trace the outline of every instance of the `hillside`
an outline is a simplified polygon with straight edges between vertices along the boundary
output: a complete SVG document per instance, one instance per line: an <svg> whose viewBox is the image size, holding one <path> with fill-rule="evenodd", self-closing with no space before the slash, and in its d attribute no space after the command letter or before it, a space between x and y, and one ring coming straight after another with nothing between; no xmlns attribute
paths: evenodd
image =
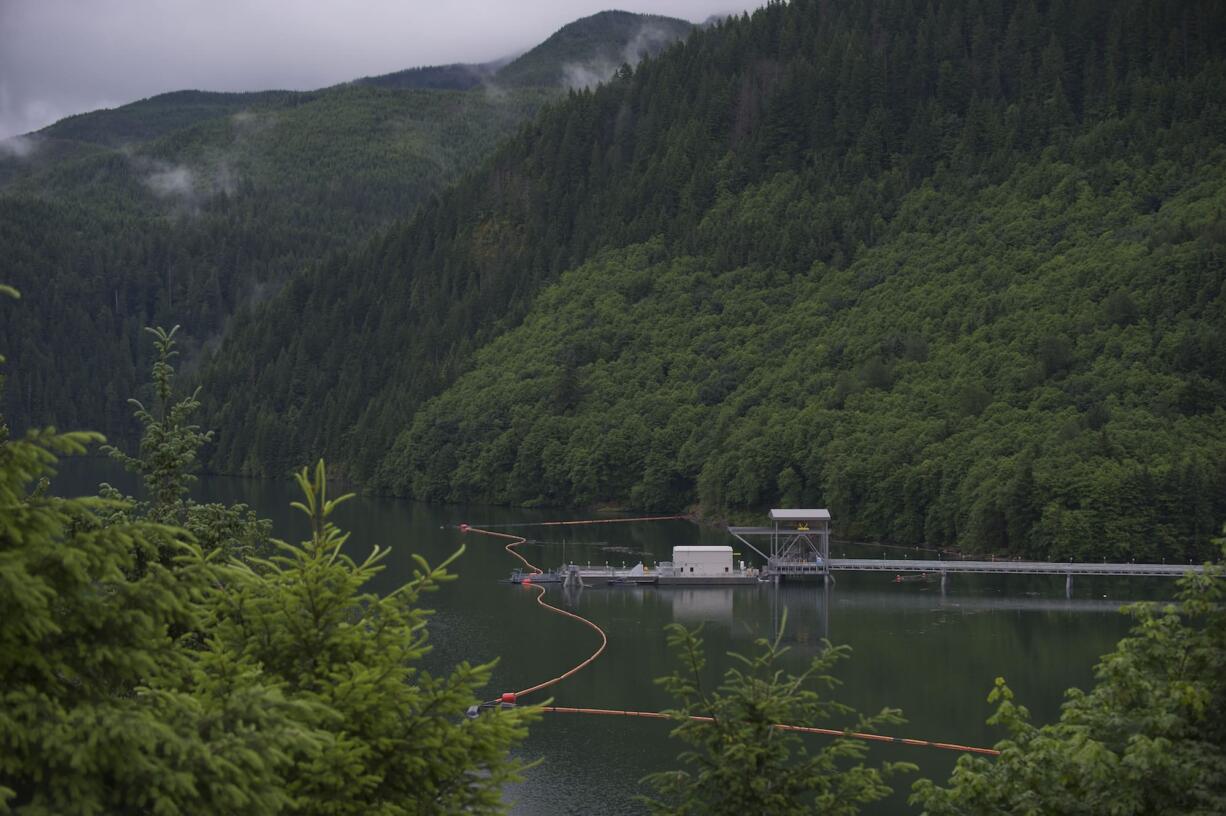
<svg viewBox="0 0 1226 816"><path fill-rule="evenodd" d="M624 64L635 66L644 57L654 56L673 43L686 37L694 26L689 22L674 18L617 11L606 11L569 23L537 46L498 70L494 80L501 86L561 86L571 88L590 87L607 80Z"/></svg>
<svg viewBox="0 0 1226 816"><path fill-rule="evenodd" d="M226 93L185 90L162 94L112 109L101 110L67 117L39 131L38 138L81 142L109 147L127 146L146 142L209 119L217 119L252 108L285 106L308 95L286 91L244 93Z"/></svg>
<svg viewBox="0 0 1226 816"><path fill-rule="evenodd" d="M491 79L497 67L489 64L477 64L455 63L442 66L428 66L413 68L382 75L357 79L356 83L385 88L399 89L468 90L481 85Z"/></svg>
<svg viewBox="0 0 1226 816"><path fill-rule="evenodd" d="M350 251L417 208L478 164L539 108L562 94L562 87L478 87L500 64L485 66L434 66L310 92L221 93L186 91L164 94L117 108L72 116L22 140L23 156L0 154L0 257L6 265L3 279L24 292L24 307L0 323L14 372L3 406L6 417L18 429L35 420L101 429L117 442L130 439L134 428L124 400L140 390L150 347L140 328L150 324L181 325L185 360L191 367L202 347L222 337L236 309L271 296L287 280L334 253ZM569 59L623 51L637 15L611 15L621 26L576 23L585 33L580 47L556 53ZM548 48L533 64L548 65ZM642 18L641 25L659 26L657 18Z"/></svg>
<svg viewBox="0 0 1226 816"><path fill-rule="evenodd" d="M149 348L140 328L150 324L183 325L189 361L204 343L217 341L237 307L265 297L306 266L327 255L359 244L370 234L407 215L462 174L550 98L551 92L528 89L496 97L478 92L393 91L355 86L293 96L287 104L258 105L211 116L143 143L113 149L91 145L48 162L32 162L0 192L0 251L6 264L5 280L23 292L23 307L0 324L0 334L15 363L4 412L16 428L38 417L64 427L94 427L121 441L134 430L123 400L139 390ZM104 141L113 133L104 118L92 133ZM39 328L59 325L52 335Z"/></svg>
<svg viewBox="0 0 1226 816"><path fill-rule="evenodd" d="M707 28L616 82L545 112L479 175L465 180L411 222L350 257L333 257L242 320L204 374L213 426L222 429L211 461L221 470L278 474L320 452L368 486L434 500L532 503L613 502L645 507L733 512L783 501L828 503L844 531L915 544L992 548L1039 557L1196 557L1226 515L1223 224L1226 18L1212 2L794 2Z"/></svg>
<svg viewBox="0 0 1226 816"><path fill-rule="evenodd" d="M620 11L605 11L568 23L539 45L516 57L488 63L420 67L374 77L365 77L356 82L388 88L421 88L465 90L484 85L496 88L530 87L575 89L593 86L610 79L623 64L634 66L643 58L655 56L668 46L686 37L694 26L685 20L657 15L638 14Z"/></svg>

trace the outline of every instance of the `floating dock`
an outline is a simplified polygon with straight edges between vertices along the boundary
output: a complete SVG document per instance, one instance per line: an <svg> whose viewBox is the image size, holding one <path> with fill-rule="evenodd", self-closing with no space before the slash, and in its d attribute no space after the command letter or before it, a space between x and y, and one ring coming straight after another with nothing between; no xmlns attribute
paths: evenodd
<svg viewBox="0 0 1226 816"><path fill-rule="evenodd" d="M512 583L560 583L568 587L598 584L676 586L733 585L801 579L833 580L833 572L850 571L895 573L897 583L929 577L939 578L943 590L950 573L1065 575L1067 593L1071 594L1073 576L1145 576L1178 577L1190 572L1203 573L1203 566L1171 564L903 559L851 559L830 557L831 516L826 508L778 508L770 510L771 527L727 527L729 533L764 560L761 569L735 561L731 546L674 546L673 559L650 569L641 562L630 568L593 565L567 564L554 571L531 573L515 570L510 579Z"/></svg>
<svg viewBox="0 0 1226 816"><path fill-rule="evenodd" d="M746 566L743 561L734 565L732 548L728 546L679 546L673 548L673 561L662 562L653 569L640 562L631 568L568 564L557 570L533 574L517 570L511 574L511 583L562 583L566 585L592 585L598 583L620 585L697 586L755 584L762 580L759 569Z"/></svg>

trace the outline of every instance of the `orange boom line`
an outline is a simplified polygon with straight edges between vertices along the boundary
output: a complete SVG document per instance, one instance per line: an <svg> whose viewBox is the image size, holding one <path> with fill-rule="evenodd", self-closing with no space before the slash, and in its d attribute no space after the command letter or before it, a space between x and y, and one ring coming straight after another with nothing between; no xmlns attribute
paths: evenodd
<svg viewBox="0 0 1226 816"><path fill-rule="evenodd" d="M607 636L603 629L590 620L545 602L545 586L536 583L532 588L537 590L536 602L545 609L560 615L579 621L594 630L600 637L600 645L590 656L572 668L560 675L514 693L513 701L519 697L550 687L577 673L597 659L607 647ZM524 537L469 527L467 531L512 540L503 548L509 553L517 558L531 570L533 574L540 574L543 570L530 562L521 554L514 549L526 541Z"/></svg>
<svg viewBox="0 0 1226 816"><path fill-rule="evenodd" d="M608 639L603 629L589 619L544 602L545 591L544 585L537 584L532 586L538 593L535 602L547 610L581 622L595 631L601 638L600 646L588 657L562 674L520 691L502 694L497 703L515 705L520 697L548 688L572 676L594 662L606 650ZM778 730L939 749L998 756L1000 751L993 749L859 732L786 724L775 724ZM676 718L668 713L607 709L544 706L541 710L550 713L561 713L618 716L671 720ZM527 541L525 537L483 529L462 524L459 530L509 540L504 549L524 564L534 574L542 574L541 568L527 560L516 548ZM653 517L546 522L522 526L562 526L684 519L686 516L659 516ZM688 716L689 721L715 722L714 717Z"/></svg>
<svg viewBox="0 0 1226 816"><path fill-rule="evenodd" d="M999 750L948 743L888 736L863 732L841 731L833 729L775 723L774 728L779 730L888 743L902 744L911 746L926 747L996 756L1000 754ZM679 717L662 712L652 712L552 706L546 706L541 709L549 713L561 713L619 716L658 719L675 720ZM715 722L714 717L690 715L682 718L694 721Z"/></svg>

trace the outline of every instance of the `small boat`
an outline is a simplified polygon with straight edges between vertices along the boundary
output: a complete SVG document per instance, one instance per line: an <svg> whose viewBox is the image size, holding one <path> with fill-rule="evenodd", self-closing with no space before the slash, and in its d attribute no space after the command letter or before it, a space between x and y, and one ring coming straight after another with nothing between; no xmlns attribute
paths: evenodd
<svg viewBox="0 0 1226 816"><path fill-rule="evenodd" d="M561 575L554 571L534 573L520 569L515 569L511 574L509 581L513 584L534 583L561 583L562 579Z"/></svg>

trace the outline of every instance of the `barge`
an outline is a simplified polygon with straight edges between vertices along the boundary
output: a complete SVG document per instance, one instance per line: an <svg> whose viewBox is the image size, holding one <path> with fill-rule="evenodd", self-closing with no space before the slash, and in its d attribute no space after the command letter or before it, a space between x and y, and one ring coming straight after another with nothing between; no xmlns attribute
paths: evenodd
<svg viewBox="0 0 1226 816"><path fill-rule="evenodd" d="M560 583L567 585L595 584L626 585L687 586L757 584L760 579L759 570L745 565L744 560L734 564L732 546L678 546L673 548L673 560L650 567L641 562L630 568L617 568L606 565L591 565L567 564L556 570L533 574L517 569L511 574L510 583Z"/></svg>

